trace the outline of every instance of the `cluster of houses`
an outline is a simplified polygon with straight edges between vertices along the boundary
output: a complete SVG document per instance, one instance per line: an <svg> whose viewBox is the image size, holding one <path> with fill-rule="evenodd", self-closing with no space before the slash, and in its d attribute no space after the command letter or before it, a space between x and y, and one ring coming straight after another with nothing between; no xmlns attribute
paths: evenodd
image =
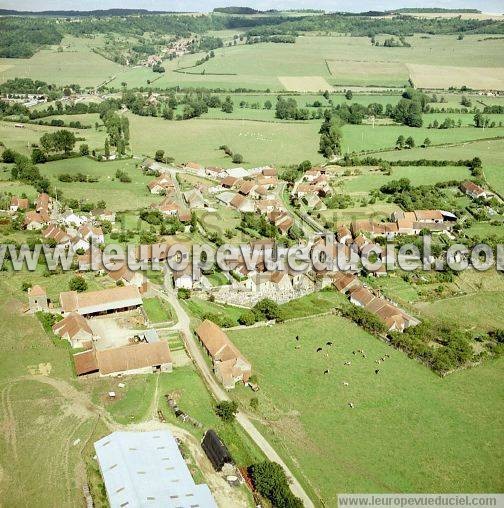
<svg viewBox="0 0 504 508"><path fill-rule="evenodd" d="M357 306L362 307L376 316L386 326L388 331L396 331L403 332L406 328L419 324L418 320L411 316L391 302L383 297L379 294L374 294L367 288L362 285L355 274L340 272L334 272L331 276L333 286L340 292L348 295L351 303Z"/></svg>
<svg viewBox="0 0 504 508"><path fill-rule="evenodd" d="M35 202L35 209L28 211L29 206L26 206L26 202L14 196L11 201L11 210L17 212L18 211L26 211L24 222L24 226L29 230L40 230L51 221L51 214L53 206L52 198L47 193L40 193ZM13 203L15 208L17 202L17 208L13 210ZM21 206L19 206L20 201L22 201Z"/></svg>
<svg viewBox="0 0 504 508"><path fill-rule="evenodd" d="M320 210L324 209L325 206L321 198L324 198L332 194L332 188L329 182L328 176L325 168L317 167L313 167L305 172L302 178L294 187L292 195L296 197L309 207L313 209Z"/></svg>
<svg viewBox="0 0 504 508"><path fill-rule="evenodd" d="M139 289L134 286L122 286L106 289L81 293L74 291L60 292L58 309L51 308L46 291L39 285L30 288L28 295L30 311L58 312L64 317L53 325L53 331L56 335L69 342L73 348L78 348L84 350L73 355L75 370L78 376L97 373L101 376L119 376L125 374L160 372L171 372L173 365L170 349L166 341L160 340L155 330L146 330L138 333L133 337L108 338L100 336L100 330L93 318L119 312L131 311L142 307L143 302Z"/></svg>
<svg viewBox="0 0 504 508"><path fill-rule="evenodd" d="M372 238L383 237L388 239L392 239L398 235L417 235L423 230L427 230L431 232L449 232L458 219L453 213L441 210L417 210L409 212L405 212L400 209L392 213L389 222L380 222L369 220L356 220L351 223L351 231L355 238L362 234Z"/></svg>
<svg viewBox="0 0 504 508"><path fill-rule="evenodd" d="M230 207L242 212L257 213L265 216L271 224L275 225L282 234L287 234L295 221L277 196L277 188L279 181L275 168L269 166L246 170L242 168L236 168L225 170L217 168L205 168L206 175L219 179L219 185L208 189L222 205Z"/></svg>
<svg viewBox="0 0 504 508"><path fill-rule="evenodd" d="M40 231L42 238L61 248L68 249L81 254L90 250L92 245L100 245L104 243L104 234L100 225L104 222L115 223L115 213L104 209L96 209L87 214L78 214L69 209L61 212L59 206L55 208L53 199L47 193L41 193L34 202L34 206L31 210L29 199L12 196L9 211L14 214L21 212L25 212L23 225L27 230Z"/></svg>

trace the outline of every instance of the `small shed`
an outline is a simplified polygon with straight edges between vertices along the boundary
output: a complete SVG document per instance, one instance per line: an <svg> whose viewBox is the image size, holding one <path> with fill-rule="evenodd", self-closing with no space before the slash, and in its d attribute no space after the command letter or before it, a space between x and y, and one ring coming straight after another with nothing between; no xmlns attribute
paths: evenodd
<svg viewBox="0 0 504 508"><path fill-rule="evenodd" d="M233 463L233 460L227 448L213 429L209 429L205 434L201 444L204 451L216 471L221 471L224 465L229 463Z"/></svg>
<svg viewBox="0 0 504 508"><path fill-rule="evenodd" d="M31 312L43 311L47 311L49 309L48 298L45 289L38 285L36 285L28 290L29 307Z"/></svg>

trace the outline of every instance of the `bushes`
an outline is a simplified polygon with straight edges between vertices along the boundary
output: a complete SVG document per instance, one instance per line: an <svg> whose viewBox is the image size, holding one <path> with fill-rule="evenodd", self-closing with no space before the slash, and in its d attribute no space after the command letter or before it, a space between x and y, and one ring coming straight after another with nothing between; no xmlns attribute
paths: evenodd
<svg viewBox="0 0 504 508"><path fill-rule="evenodd" d="M262 320L275 320L279 322L283 321L283 318L281 310L277 303L270 299L267 298L260 301L253 307L252 311L255 315L257 321Z"/></svg>
<svg viewBox="0 0 504 508"><path fill-rule="evenodd" d="M238 405L236 401L222 401L217 404L215 408L216 415L220 417L224 422L228 423L234 421L236 413L238 412Z"/></svg>
<svg viewBox="0 0 504 508"><path fill-rule="evenodd" d="M342 316L350 319L370 333L375 334L381 334L386 333L387 329L385 325L376 315L361 307L354 305L347 305L342 308L341 312Z"/></svg>
<svg viewBox="0 0 504 508"><path fill-rule="evenodd" d="M230 317L217 314L213 313L205 313L202 317L202 319L207 319L213 322L222 328L229 328L234 326L235 322Z"/></svg>
<svg viewBox="0 0 504 508"><path fill-rule="evenodd" d="M463 366L473 359L473 350L470 343L471 339L470 334L461 331L455 327L443 324L439 325L427 321L425 321L414 327L409 327L403 333L391 332L390 337L391 344L407 353L410 357L419 359L430 366L437 373L443 375L450 371Z"/></svg>
<svg viewBox="0 0 504 508"><path fill-rule="evenodd" d="M87 283L83 277L79 276L74 276L69 282L69 287L71 291L83 292L87 290Z"/></svg>
<svg viewBox="0 0 504 508"><path fill-rule="evenodd" d="M249 466L248 471L256 489L259 493L270 501L273 507L284 508L302 508L303 504L301 500L293 495L289 487L286 475L282 467L276 462L265 461Z"/></svg>

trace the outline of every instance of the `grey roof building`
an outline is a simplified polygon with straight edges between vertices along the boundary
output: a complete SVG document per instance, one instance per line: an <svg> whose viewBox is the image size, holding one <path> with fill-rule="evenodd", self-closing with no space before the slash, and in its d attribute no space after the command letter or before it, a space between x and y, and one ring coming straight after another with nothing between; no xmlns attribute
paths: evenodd
<svg viewBox="0 0 504 508"><path fill-rule="evenodd" d="M168 430L145 432L115 432L97 441L94 445L111 508L138 508L142 507L161 508L218 508L206 484L196 485L173 436Z"/></svg>

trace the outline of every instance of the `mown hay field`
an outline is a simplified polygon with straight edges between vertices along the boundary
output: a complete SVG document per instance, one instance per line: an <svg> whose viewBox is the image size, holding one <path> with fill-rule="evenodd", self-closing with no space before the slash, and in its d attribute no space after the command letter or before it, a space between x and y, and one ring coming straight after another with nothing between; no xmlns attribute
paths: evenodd
<svg viewBox="0 0 504 508"><path fill-rule="evenodd" d="M410 64L406 64L409 70L411 79L415 86L419 88L446 89L451 87L460 88L464 86L477 90L504 90L504 67L497 67L493 68L485 67L465 67L443 66L423 64Z"/></svg>
<svg viewBox="0 0 504 508"><path fill-rule="evenodd" d="M290 91L309 92L323 91L332 89L332 86L328 84L325 78L320 76L281 76L278 78L286 90Z"/></svg>
<svg viewBox="0 0 504 508"><path fill-rule="evenodd" d="M405 64L400 62L380 61L373 62L354 60L328 60L327 63L329 70L336 84L347 85L372 86L378 85L383 86L400 87L407 83L409 75L408 70Z"/></svg>

